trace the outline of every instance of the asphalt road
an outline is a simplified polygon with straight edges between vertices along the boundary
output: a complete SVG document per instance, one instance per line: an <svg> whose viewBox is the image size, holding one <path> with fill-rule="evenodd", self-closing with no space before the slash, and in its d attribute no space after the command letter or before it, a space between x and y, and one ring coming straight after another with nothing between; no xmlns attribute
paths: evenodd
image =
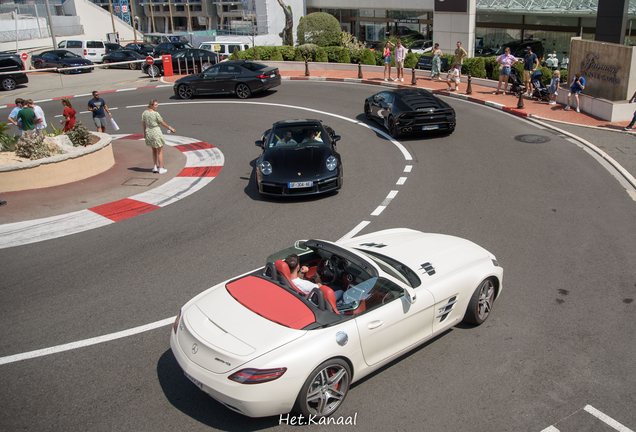
<svg viewBox="0 0 636 432"><path fill-rule="evenodd" d="M171 88L149 89L107 95L106 104L115 108L122 133L138 133L141 113L148 100L157 97L161 114L180 134L215 144L225 154L225 167L211 184L191 196L158 211L92 231L30 245L0 250L0 323L6 330L0 342L0 358L121 331L172 317L186 301L204 289L236 275L263 265L267 256L302 238L339 239L363 221L370 221L361 234L397 226L469 238L494 253L505 270L504 291L488 321L477 329L460 325L353 386L338 416L356 416L356 430L541 431L552 425L560 431L615 431L584 409L588 404L631 429L636 429L636 373L633 368L635 321L636 203L614 177L593 157L560 135L499 111L449 99L457 111L458 127L452 136L402 140L412 158L409 162L395 145L371 130L326 113L363 121L362 100L379 90L375 86L286 81L277 91L242 102L230 97L197 99L186 103L173 98ZM279 424L279 418L250 419L229 411L193 386L183 375L168 347L168 326L102 344L0 366L0 430L216 430L241 431L293 427ZM255 189L253 169L260 150L252 143L277 119L319 117L343 137L337 146L344 160L345 184L339 193L319 198L284 200L261 199ZM521 135L536 135L550 139L538 145L514 139ZM380 215L371 215L392 191L399 191ZM56 111L59 102L44 102L45 112ZM603 143L624 138L621 134L609 134ZM334 427L307 426L320 431Z"/></svg>

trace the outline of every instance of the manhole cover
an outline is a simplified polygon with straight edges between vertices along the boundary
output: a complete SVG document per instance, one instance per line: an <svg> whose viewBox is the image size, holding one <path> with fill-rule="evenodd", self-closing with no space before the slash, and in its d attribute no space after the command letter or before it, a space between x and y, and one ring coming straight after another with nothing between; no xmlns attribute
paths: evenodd
<svg viewBox="0 0 636 432"><path fill-rule="evenodd" d="M527 143L543 143L547 142L551 140L550 138L546 136L534 135L520 135L515 137L515 140Z"/></svg>
<svg viewBox="0 0 636 432"><path fill-rule="evenodd" d="M123 185L128 186L149 186L153 184L158 179L154 178L133 178L124 182Z"/></svg>

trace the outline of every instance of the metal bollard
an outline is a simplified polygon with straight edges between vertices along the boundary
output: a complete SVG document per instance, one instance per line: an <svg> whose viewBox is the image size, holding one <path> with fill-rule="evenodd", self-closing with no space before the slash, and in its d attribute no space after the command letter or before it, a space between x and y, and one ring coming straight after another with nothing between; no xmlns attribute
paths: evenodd
<svg viewBox="0 0 636 432"><path fill-rule="evenodd" d="M180 67L181 65L179 60L177 64L178 66L178 73L179 75L183 74L181 72L181 67Z"/></svg>
<svg viewBox="0 0 636 432"><path fill-rule="evenodd" d="M308 61L309 60L305 59L305 76L310 76L310 74L308 66Z"/></svg>
<svg viewBox="0 0 636 432"><path fill-rule="evenodd" d="M363 76L361 67L361 63L359 61L358 66L358 79L363 79Z"/></svg>
<svg viewBox="0 0 636 432"><path fill-rule="evenodd" d="M198 73L196 71L196 66L194 57L192 58L193 74L194 74Z"/></svg>
<svg viewBox="0 0 636 432"><path fill-rule="evenodd" d="M466 94L472 94L472 90L471 81L472 78L470 74L469 73L467 80L467 85Z"/></svg>
<svg viewBox="0 0 636 432"><path fill-rule="evenodd" d="M519 97L517 107L518 109L522 109L524 108L523 93L525 90L525 86L520 86L519 91Z"/></svg>
<svg viewBox="0 0 636 432"><path fill-rule="evenodd" d="M412 67L412 79L411 84L416 86L417 82L415 74L415 67Z"/></svg>

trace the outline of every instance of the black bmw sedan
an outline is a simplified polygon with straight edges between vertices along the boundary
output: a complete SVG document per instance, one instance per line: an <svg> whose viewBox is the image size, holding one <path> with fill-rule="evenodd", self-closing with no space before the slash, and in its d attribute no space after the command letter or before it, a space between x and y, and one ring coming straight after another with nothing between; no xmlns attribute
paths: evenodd
<svg viewBox="0 0 636 432"><path fill-rule="evenodd" d="M250 97L253 93L268 90L281 84L281 77L278 69L274 67L269 67L263 64L251 61L239 60L235 61L226 61L210 67L199 74L186 76L176 81L174 87L175 94L181 98L188 99L196 95L225 94L235 94L242 99Z"/></svg>
<svg viewBox="0 0 636 432"><path fill-rule="evenodd" d="M387 128L391 136L395 138L404 135L434 132L443 132L449 134L454 131L456 124L456 117L454 109L448 104L428 91L420 89L394 89L380 92L366 99L364 103L364 111L366 118L374 120Z"/></svg>
<svg viewBox="0 0 636 432"><path fill-rule="evenodd" d="M336 142L341 139L330 127L323 125L320 120L302 119L281 121L274 124L271 129L267 130L256 144L263 149L263 154L256 160L256 179L259 192L264 195L291 196L310 195L339 190L343 183L343 169L340 155L336 150Z"/></svg>
<svg viewBox="0 0 636 432"><path fill-rule="evenodd" d="M89 66L94 64L91 61L83 58L67 50L52 50L32 55L31 60L32 65L35 69L50 68L60 68L62 73L70 73L91 72L94 68L71 69L69 68L80 66Z"/></svg>

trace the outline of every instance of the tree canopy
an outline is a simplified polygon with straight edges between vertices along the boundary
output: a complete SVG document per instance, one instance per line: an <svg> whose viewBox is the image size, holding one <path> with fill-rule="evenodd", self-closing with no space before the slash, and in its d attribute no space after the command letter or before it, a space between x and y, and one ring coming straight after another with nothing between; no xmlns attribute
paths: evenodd
<svg viewBox="0 0 636 432"><path fill-rule="evenodd" d="M297 40L300 45L311 43L322 47L331 46L340 46L342 43L342 32L338 20L330 14L322 12L314 12L302 18L297 27Z"/></svg>

